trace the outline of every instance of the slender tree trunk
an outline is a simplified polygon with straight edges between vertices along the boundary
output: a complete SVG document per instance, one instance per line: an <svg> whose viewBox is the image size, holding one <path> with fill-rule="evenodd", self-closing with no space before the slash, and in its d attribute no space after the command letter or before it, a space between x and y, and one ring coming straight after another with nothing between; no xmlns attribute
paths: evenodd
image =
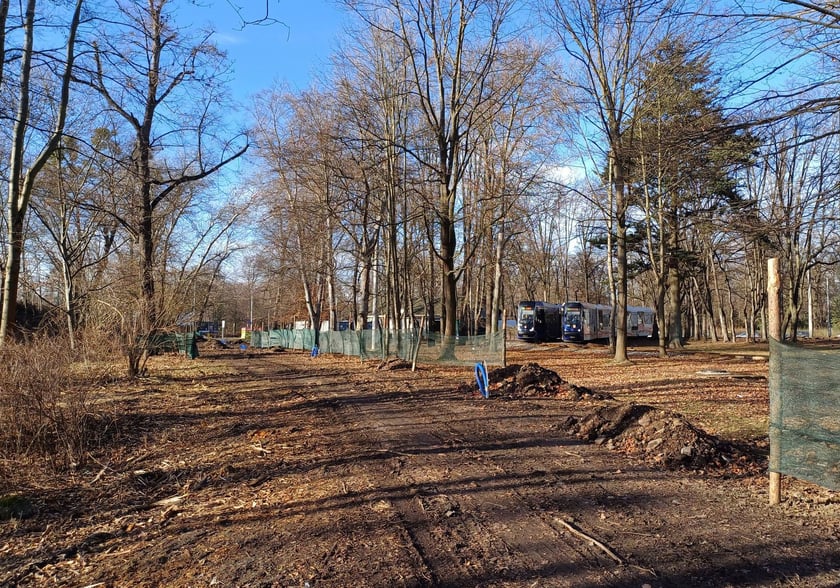
<svg viewBox="0 0 840 588"><path fill-rule="evenodd" d="M617 210L622 211L617 215L616 224L616 249L617 253L616 268L617 272L616 291L616 318L615 341L615 353L614 362L621 363L629 361L627 353L627 287L628 283L626 217L624 213L625 203L624 186L622 181L618 189L620 195L617 199Z"/></svg>
<svg viewBox="0 0 840 588"><path fill-rule="evenodd" d="M440 251L442 271L443 327L443 342L442 357L453 357L455 340L458 334L457 313L457 277L455 265L455 257L457 245L457 241L454 218L454 212L455 198L454 191L445 184L441 184L441 210L447 212L439 218L440 224Z"/></svg>
<svg viewBox="0 0 840 588"><path fill-rule="evenodd" d="M668 219L667 254L667 290L668 296L667 309L668 339L670 348L683 349L684 337L682 326L682 313L678 253L679 241L676 216L672 213Z"/></svg>
<svg viewBox="0 0 840 588"><path fill-rule="evenodd" d="M364 330L368 316L370 312L371 283L372 261L372 257L368 251L363 255L360 280L360 298L358 312L356 319L356 330L360 331Z"/></svg>
<svg viewBox="0 0 840 588"><path fill-rule="evenodd" d="M9 168L7 211L7 229L8 233L6 263L3 286L3 307L0 322L0 346L4 343L17 320L17 302L21 261L24 244L24 220L28 196L23 189L23 176L26 130L29 119L30 81L34 36L35 0L28 0L24 20L24 45L20 60L20 85L17 111L13 129Z"/></svg>
<svg viewBox="0 0 840 588"><path fill-rule="evenodd" d="M505 239L504 230L504 223L501 223L497 232L495 245L493 286L491 294L490 317L491 322L490 335L497 333L497 324L499 315L501 310L501 299L502 277L503 268L502 263ZM502 325L501 328L503 332L507 325Z"/></svg>
<svg viewBox="0 0 840 588"><path fill-rule="evenodd" d="M77 313L75 298L74 282L71 268L66 256L62 256L63 300L70 348L75 350L76 346L76 335Z"/></svg>
<svg viewBox="0 0 840 588"><path fill-rule="evenodd" d="M434 332L434 327L436 320L436 310L437 306L435 302L437 290L435 278L436 274L436 268L434 248L431 242L429 242L428 261L428 268L427 272L429 277L428 282L428 286L426 290L427 302L427 313L428 319L427 323L429 332Z"/></svg>
<svg viewBox="0 0 840 588"><path fill-rule="evenodd" d="M712 274L712 282L717 300L718 317L719 319L721 331L721 336L724 342L728 342L727 323L726 310L722 290L720 286L714 253L710 247L709 256L710 267Z"/></svg>
<svg viewBox="0 0 840 588"><path fill-rule="evenodd" d="M624 363L629 361L627 353L627 289L628 279L627 256L627 229L626 214L627 202L626 197L625 174L622 165L613 156L613 182L615 202L616 265L615 296L615 338L614 363Z"/></svg>
<svg viewBox="0 0 840 588"><path fill-rule="evenodd" d="M8 174L7 227L7 257L3 275L2 298L2 309L0 313L0 347L4 344L16 325L18 292L24 243L24 227L34 182L50 156L59 148L65 125L75 56L75 47L83 0L76 0L68 34L66 56L60 88L55 125L47 141L26 172L24 172L25 151L30 112L30 87L34 40L34 31L36 12L36 0L28 0L24 16L24 42L20 57L20 71L18 105L12 136ZM0 23L3 35L0 39L0 49L5 50L5 28L9 5L7 1L1 1L0 6ZM2 82L2 66L0 66L0 82Z"/></svg>

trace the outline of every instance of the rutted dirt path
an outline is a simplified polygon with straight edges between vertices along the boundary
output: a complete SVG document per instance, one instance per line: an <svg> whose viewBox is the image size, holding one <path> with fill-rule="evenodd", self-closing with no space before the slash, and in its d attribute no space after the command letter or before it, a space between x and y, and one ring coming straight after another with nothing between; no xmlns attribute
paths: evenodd
<svg viewBox="0 0 840 588"><path fill-rule="evenodd" d="M586 459L569 449L587 452L591 449L572 441L547 438L541 433L552 424L543 420L543 414L512 415L504 420L504 430L499 429L497 420L487 414L488 405L480 400L449 396L427 399L415 396L408 398L393 398L383 402L338 401L347 424L357 423L366 431L371 445L388 455L387 466L390 490L382 499L383 508L394 509L394 514L426 567L424 579L432 585L467 586L486 585L532 585L536 578L551 578L554 586L604 585L626 580L633 576L603 552L565 531L528 491L536 487L540 498L545 488L558 487L560 477L537 466L546 463L560 464ZM532 429L529 433L512 435L509 427Z"/></svg>
<svg viewBox="0 0 840 588"><path fill-rule="evenodd" d="M114 454L101 471L82 472L75 486L38 495L39 515L0 527L0 584L90 586L592 586L840 586L840 502L793 501L776 510L767 506L763 477L730 478L720 473L659 470L627 455L572 437L564 425L568 418L592 412L601 401L549 397L485 399L458 386L471 376L467 368L380 371L356 360L289 353L208 356L199 360L229 367L223 375L177 378L117 395L132 416L122 424L129 449Z"/></svg>

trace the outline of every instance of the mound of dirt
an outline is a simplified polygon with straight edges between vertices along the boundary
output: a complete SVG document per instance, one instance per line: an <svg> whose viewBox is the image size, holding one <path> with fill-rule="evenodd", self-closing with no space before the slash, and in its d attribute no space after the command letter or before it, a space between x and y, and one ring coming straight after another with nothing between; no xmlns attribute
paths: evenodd
<svg viewBox="0 0 840 588"><path fill-rule="evenodd" d="M682 415L648 406L629 403L613 403L601 407L582 417L569 417L564 425L567 432L594 443L638 457L649 463L672 469L682 468L697 469L726 467L736 461L744 461L746 457L738 452L730 445L692 425Z"/></svg>
<svg viewBox="0 0 840 588"><path fill-rule="evenodd" d="M376 369L381 371L384 370L388 371L393 370L402 370L411 369L411 363L410 363L399 358L391 358L382 361L377 365Z"/></svg>
<svg viewBox="0 0 840 588"><path fill-rule="evenodd" d="M584 387L567 382L554 371L544 368L535 363L528 363L524 365L515 364L492 370L488 373L489 387L489 398L501 398L510 399L534 397L551 397L578 400L586 399L603 400L612 399L610 395L596 392ZM478 389L477 382L459 385L458 391L462 393L476 393Z"/></svg>
<svg viewBox="0 0 840 588"><path fill-rule="evenodd" d="M534 363L495 369L489 372L489 399L517 399L533 397L561 398L574 401L585 400L608 401L595 406L584 416L570 416L559 426L568 433L590 442L640 458L647 463L670 469L684 468L697 470L710 469L756 472L761 467L757 458L694 426L679 414L645 405L613 402L614 397L566 381L555 372ZM478 386L476 381L459 385L457 391L466 394L478 394Z"/></svg>

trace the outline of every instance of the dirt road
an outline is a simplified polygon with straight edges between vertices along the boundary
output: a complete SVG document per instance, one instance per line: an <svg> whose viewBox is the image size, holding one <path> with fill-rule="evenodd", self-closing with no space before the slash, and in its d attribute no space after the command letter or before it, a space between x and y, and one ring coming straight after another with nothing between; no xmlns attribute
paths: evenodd
<svg viewBox="0 0 840 588"><path fill-rule="evenodd" d="M664 471L618 452L571 437L563 426L569 417L589 412L599 401L574 401L559 397L485 398L457 384L469 380L469 369L380 371L356 360L286 352L202 357L205 365L225 368L196 378L194 369L144 387L116 390L114 401L122 407L121 435L128 447L80 474L72 485L29 489L38 508L36 517L2 524L0 558L0 584L9 585L134 586L652 586L840 586L840 498L810 499L807 490L777 509L767 506L764 477L733 477L714 472Z"/></svg>

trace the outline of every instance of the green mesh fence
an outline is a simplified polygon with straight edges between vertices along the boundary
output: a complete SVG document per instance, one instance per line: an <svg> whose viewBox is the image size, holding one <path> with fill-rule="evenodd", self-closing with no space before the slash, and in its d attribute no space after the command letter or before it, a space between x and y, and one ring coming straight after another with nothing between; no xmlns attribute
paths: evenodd
<svg viewBox="0 0 840 588"><path fill-rule="evenodd" d="M150 336L147 342L148 347L157 352L176 352L185 355L191 359L195 358L199 356L196 335L193 331L186 333L156 333Z"/></svg>
<svg viewBox="0 0 840 588"><path fill-rule="evenodd" d="M428 338L422 338L417 349L417 363L436 363L462 365L473 365L479 362L484 362L489 365L504 366L504 355L505 345L504 332L500 332L493 335L485 335L466 337L460 337L452 341L438 335Z"/></svg>
<svg viewBox="0 0 840 588"><path fill-rule="evenodd" d="M840 490L840 351L810 349L771 340L769 381L770 397L770 433L771 451L769 467L771 471L809 481L833 490Z"/></svg>
<svg viewBox="0 0 840 588"><path fill-rule="evenodd" d="M199 354L197 344L196 334L192 331L187 333L181 333L175 335L176 344L178 352L185 355L191 359L197 358Z"/></svg>
<svg viewBox="0 0 840 588"><path fill-rule="evenodd" d="M490 365L504 365L504 333L487 336L461 337L445 340L438 334L423 336L414 331L396 330L365 330L361 331L327 331L319 333L319 354L340 354L358 357L362 359L381 359L397 356L409 362L416 358L417 363L433 363L467 365L484 362ZM282 347L287 349L310 350L314 347L315 333L311 330L271 330L251 333L251 346L258 348Z"/></svg>

